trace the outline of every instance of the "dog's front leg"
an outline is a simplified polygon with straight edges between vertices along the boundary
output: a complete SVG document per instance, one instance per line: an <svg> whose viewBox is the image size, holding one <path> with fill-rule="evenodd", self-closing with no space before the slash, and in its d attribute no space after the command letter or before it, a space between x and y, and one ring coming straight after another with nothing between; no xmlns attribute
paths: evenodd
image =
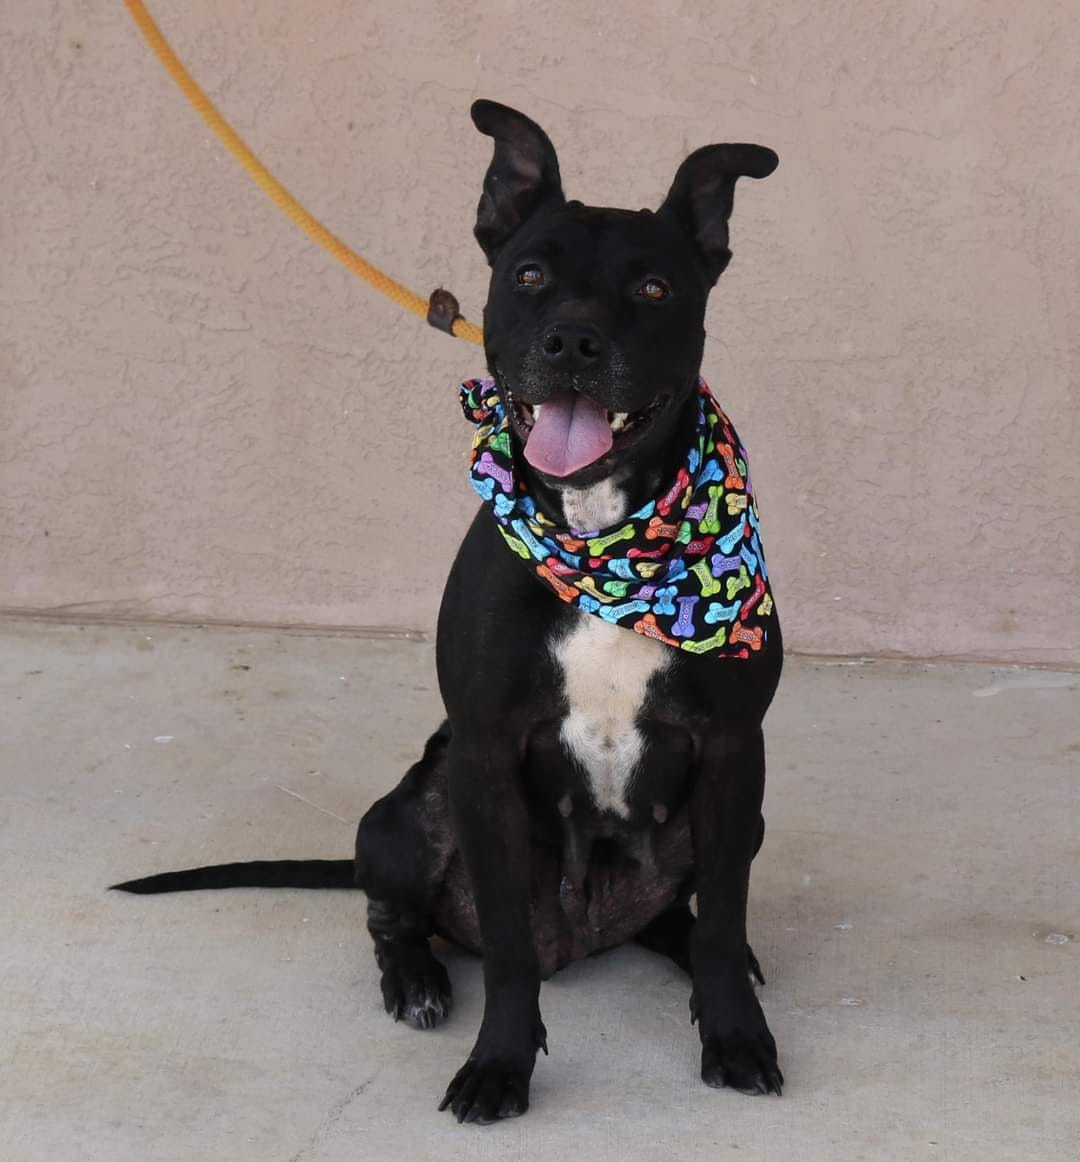
<svg viewBox="0 0 1080 1162"><path fill-rule="evenodd" d="M748 1093L781 1093L783 1078L777 1063L776 1045L748 976L746 917L750 866L757 849L764 784L764 743L760 728L739 736L721 735L708 740L693 791L692 829L698 910L691 951L694 987L690 1008L699 1023L702 1046L701 1078L710 1086L727 1086Z"/></svg>
<svg viewBox="0 0 1080 1162"><path fill-rule="evenodd" d="M546 1048L546 1034L539 1012L540 972L531 923L527 809L518 784L518 758L513 748L489 739L460 737L456 725L449 755L449 789L452 814L474 896L482 940L485 1001L482 1023L473 1051L450 1084L439 1108L449 1108L459 1121L487 1123L526 1112L529 1086L538 1047Z"/></svg>

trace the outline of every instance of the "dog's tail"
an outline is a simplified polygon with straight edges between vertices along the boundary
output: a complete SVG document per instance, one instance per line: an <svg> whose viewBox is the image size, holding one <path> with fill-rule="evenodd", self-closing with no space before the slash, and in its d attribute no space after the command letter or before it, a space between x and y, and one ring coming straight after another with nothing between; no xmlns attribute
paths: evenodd
<svg viewBox="0 0 1080 1162"><path fill-rule="evenodd" d="M357 887L355 865L352 859L330 860L313 859L236 862L162 873L111 885L110 889L137 894L153 894L212 889L253 888L350 889Z"/></svg>

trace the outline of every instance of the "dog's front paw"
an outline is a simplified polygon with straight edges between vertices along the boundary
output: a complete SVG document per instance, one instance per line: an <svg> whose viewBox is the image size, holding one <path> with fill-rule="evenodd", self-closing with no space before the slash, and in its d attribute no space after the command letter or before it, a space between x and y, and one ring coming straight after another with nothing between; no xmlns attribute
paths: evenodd
<svg viewBox="0 0 1080 1162"><path fill-rule="evenodd" d="M722 1034L703 1037L701 1075L706 1084L714 1088L729 1087L746 1094L781 1094L784 1079L778 1064L775 1041L763 1021L758 1029L752 1030L734 1028Z"/></svg>
<svg viewBox="0 0 1080 1162"><path fill-rule="evenodd" d="M530 1073L511 1062L496 1060L483 1061L470 1058L452 1080L439 1107L440 1111L449 1108L459 1123L489 1124L499 1119L519 1116L527 1111L529 1103Z"/></svg>
<svg viewBox="0 0 1080 1162"><path fill-rule="evenodd" d="M432 1029L449 1014L452 1002L451 986L445 967L429 952L426 957L414 957L406 959L384 958L380 985L386 1010L396 1021L401 1020L418 1029Z"/></svg>

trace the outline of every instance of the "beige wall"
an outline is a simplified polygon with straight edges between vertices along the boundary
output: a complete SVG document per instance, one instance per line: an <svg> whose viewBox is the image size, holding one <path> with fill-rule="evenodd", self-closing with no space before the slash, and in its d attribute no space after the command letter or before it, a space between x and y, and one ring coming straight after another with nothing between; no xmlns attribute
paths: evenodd
<svg viewBox="0 0 1080 1162"><path fill-rule="evenodd" d="M1080 13L1075 2L995 0L838 2L420 3L159 1L154 7L182 56L268 163L334 230L421 291L444 281L478 317L486 271L469 229L490 144L471 129L466 108L477 94L517 103L551 132L572 197L633 206L657 203L685 151L712 140L760 140L782 155L775 177L739 190L733 232L735 259L711 307L705 371L750 446L780 607L792 645L822 652L945 654L1080 664ZM481 368L477 350L419 326L338 268L267 204L186 106L143 45L119 2L0 0L0 608L124 616L431 628L443 574L474 503L462 473L469 432L456 407L454 381Z"/></svg>

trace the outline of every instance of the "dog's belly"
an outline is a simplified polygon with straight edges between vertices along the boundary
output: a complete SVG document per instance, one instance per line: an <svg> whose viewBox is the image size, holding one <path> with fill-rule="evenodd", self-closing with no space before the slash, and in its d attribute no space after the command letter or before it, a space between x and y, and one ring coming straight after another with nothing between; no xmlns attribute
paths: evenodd
<svg viewBox="0 0 1080 1162"><path fill-rule="evenodd" d="M579 916L567 905L563 856L557 848L545 843L533 843L529 854L532 904L532 928L542 976L546 978L572 961L627 942L676 902L686 899L694 866L688 811L684 806L653 831L648 868L626 858L590 859L582 898L586 903ZM482 942L474 898L460 851L455 850L446 868L442 888L432 913L436 932L475 953L482 953Z"/></svg>
<svg viewBox="0 0 1080 1162"><path fill-rule="evenodd" d="M597 811L629 819L630 810L628 792L642 762L647 743L639 722L652 686L671 664L670 648L654 640L607 623L595 615L580 613L572 627L556 640L551 650L562 674L567 709L558 733L564 751L579 764L587 779L588 792Z"/></svg>

